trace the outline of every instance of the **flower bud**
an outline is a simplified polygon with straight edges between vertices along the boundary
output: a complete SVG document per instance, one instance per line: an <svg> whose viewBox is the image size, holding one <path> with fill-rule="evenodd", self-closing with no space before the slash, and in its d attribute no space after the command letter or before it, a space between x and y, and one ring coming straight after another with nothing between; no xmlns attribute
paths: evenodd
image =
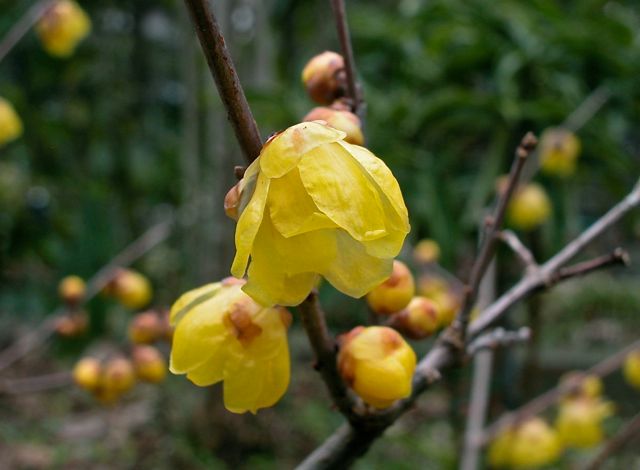
<svg viewBox="0 0 640 470"><path fill-rule="evenodd" d="M433 294L430 298L439 306L439 311L440 327L444 328L450 325L455 318L461 304L458 296L451 290L449 289Z"/></svg>
<svg viewBox="0 0 640 470"><path fill-rule="evenodd" d="M121 394L131 389L135 383L135 373L131 361L123 357L117 357L110 360L105 365L102 380L102 387L106 393L106 396L110 395L110 392Z"/></svg>
<svg viewBox="0 0 640 470"><path fill-rule="evenodd" d="M80 311L64 315L57 319L54 327L57 334L63 337L70 338L81 336L83 334L87 331L89 323L89 318L85 311Z"/></svg>
<svg viewBox="0 0 640 470"><path fill-rule="evenodd" d="M114 278L108 287L108 292L114 296L118 301L126 307L134 310L142 308L149 304L152 296L152 288L148 279L140 273L127 269L122 269Z"/></svg>
<svg viewBox="0 0 640 470"><path fill-rule="evenodd" d="M0 148L7 143L16 139L22 135L23 129L23 124L10 102L1 97L0 98Z"/></svg>
<svg viewBox="0 0 640 470"><path fill-rule="evenodd" d="M438 261L440 256L440 248L437 242L431 239L423 239L418 242L413 251L413 254L415 261L421 264L425 264L434 263Z"/></svg>
<svg viewBox="0 0 640 470"><path fill-rule="evenodd" d="M85 357L77 362L72 372L72 376L75 383L80 387L88 391L96 391L100 385L102 369L100 362L98 359L91 357Z"/></svg>
<svg viewBox="0 0 640 470"><path fill-rule="evenodd" d="M516 427L507 429L501 432L489 447L488 459L492 467L527 468L535 468L546 465L556 460L560 455L562 448L556 432L541 418L536 417L528 420Z"/></svg>
<svg viewBox="0 0 640 470"><path fill-rule="evenodd" d="M378 314L391 314L399 311L408 305L415 293L415 287L413 275L405 264L395 259L393 265L393 269L390 277L372 290L366 296L367 302L372 311Z"/></svg>
<svg viewBox="0 0 640 470"><path fill-rule="evenodd" d="M600 397L602 393L603 387L602 381L598 376L588 374L578 371L571 371L561 377L560 382L561 385L566 385L572 389L566 396L565 398L590 398L592 399Z"/></svg>
<svg viewBox="0 0 640 470"><path fill-rule="evenodd" d="M550 175L554 175L560 177L566 177L572 175L575 171L577 159L578 159L581 147L580 141L574 133L568 130L559 128L546 129L542 135L539 148L540 162L542 172Z"/></svg>
<svg viewBox="0 0 640 470"><path fill-rule="evenodd" d="M36 26L36 30L41 40L44 47L49 54L59 57L67 57L71 55L81 40L85 38L89 33L91 28L91 21L85 12L75 1L67 0L58 0L41 18Z"/></svg>
<svg viewBox="0 0 640 470"><path fill-rule="evenodd" d="M509 224L518 229L525 231L529 231L537 227L546 221L551 214L552 208L550 200L542 186L536 183L530 183L522 188L518 189L513 196L507 209L507 220Z"/></svg>
<svg viewBox="0 0 640 470"><path fill-rule="evenodd" d="M417 296L410 301L406 308L391 317L390 326L398 330L406 336L412 339L422 339L430 336L440 327L439 309L438 305L432 300L425 297Z"/></svg>
<svg viewBox="0 0 640 470"><path fill-rule="evenodd" d="M132 357L137 377L141 380L152 383L158 383L164 381L168 369L164 358L156 348L152 346L136 346L133 350Z"/></svg>
<svg viewBox="0 0 640 470"><path fill-rule="evenodd" d="M344 61L341 55L330 51L326 51L313 57L305 66L302 73L302 81L311 99L317 103L327 105L345 94L346 84L345 85L346 77L344 67Z"/></svg>
<svg viewBox="0 0 640 470"><path fill-rule="evenodd" d="M342 131L346 133L345 141L355 145L364 145L364 136L361 127L361 122L358 116L347 110L336 110L326 107L316 107L309 112L302 120L306 122L311 121L322 121L331 127Z"/></svg>
<svg viewBox="0 0 640 470"><path fill-rule="evenodd" d="M341 346L338 358L338 366L340 373L344 379L354 391L366 403L380 409L389 407L397 400L409 396L412 388L412 378L416 363L416 355L400 334L391 328L376 326L372 327L357 327L340 338Z"/></svg>
<svg viewBox="0 0 640 470"><path fill-rule="evenodd" d="M636 350L628 354L625 360L623 368L623 374L627 382L635 388L640 389L640 350Z"/></svg>
<svg viewBox="0 0 640 470"><path fill-rule="evenodd" d="M602 426L602 421L613 413L613 406L611 402L604 401L598 398L583 398L585 397L566 400L560 405L558 414L555 424L556 429L560 438L566 447L587 448L596 446L602 441L604 436Z"/></svg>
<svg viewBox="0 0 640 470"><path fill-rule="evenodd" d="M150 310L135 315L129 324L128 332L128 336L131 342L135 344L143 344L152 343L158 340L164 336L166 332L166 326L165 326L162 318L154 311Z"/></svg>
<svg viewBox="0 0 640 470"><path fill-rule="evenodd" d="M71 275L63 278L58 285L58 292L60 297L63 302L69 305L78 305L85 296L86 289L86 285L83 279L78 276Z"/></svg>

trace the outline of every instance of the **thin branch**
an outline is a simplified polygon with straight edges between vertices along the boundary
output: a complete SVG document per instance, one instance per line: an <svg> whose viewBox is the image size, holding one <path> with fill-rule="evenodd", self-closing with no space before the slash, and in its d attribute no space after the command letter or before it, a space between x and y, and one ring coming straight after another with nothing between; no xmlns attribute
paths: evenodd
<svg viewBox="0 0 640 470"><path fill-rule="evenodd" d="M472 341L467 347L467 355L472 356L482 349L495 349L499 347L504 347L528 341L531 336L531 329L525 326L514 331L508 331L501 327L499 327L482 335L481 335Z"/></svg>
<svg viewBox="0 0 640 470"><path fill-rule="evenodd" d="M603 85L601 85L593 91L565 120L560 126L575 133L585 125L606 103L611 98L611 93L607 87Z"/></svg>
<svg viewBox="0 0 640 470"><path fill-rule="evenodd" d="M170 218L153 226L113 258L92 277L87 283L86 293L81 305L85 304L98 294L117 274L120 268L128 266L167 238L171 232L174 217ZM64 314L66 309L58 306L42 323L25 335L20 338L7 348L0 352L0 371L5 369L48 340L54 332L56 323L59 317Z"/></svg>
<svg viewBox="0 0 640 470"><path fill-rule="evenodd" d="M578 263L568 267L559 269L556 274L552 275L552 284L562 280L587 274L593 271L606 267L619 264L624 266L628 266L630 262L629 254L621 248L616 248L612 253L603 255L593 259Z"/></svg>
<svg viewBox="0 0 640 470"><path fill-rule="evenodd" d="M570 381L561 383L557 386L532 400L515 411L505 414L485 430L481 438L480 442L484 445L488 443L503 429L514 424L540 413L579 386L579 382ZM640 348L640 339L598 363L585 372L585 375L591 376L604 377L619 369L629 353Z"/></svg>
<svg viewBox="0 0 640 470"><path fill-rule="evenodd" d="M640 435L640 413L638 413L616 434L610 439L586 468L584 470L599 470L608 458L612 456L630 442L634 438Z"/></svg>
<svg viewBox="0 0 640 470"><path fill-rule="evenodd" d="M315 354L316 362L315 368L321 375L336 406L350 421L356 419L354 408L358 403L353 395L346 386L338 371L337 365L336 344L330 335L326 324L325 315L320 305L317 293L312 292L298 308L301 314L303 325Z"/></svg>
<svg viewBox="0 0 640 470"><path fill-rule="evenodd" d="M533 269L537 267L537 263L531 251L527 248L513 231L509 230L503 230L497 234L499 239L509 246L509 247L517 256L527 269Z"/></svg>
<svg viewBox="0 0 640 470"><path fill-rule="evenodd" d="M57 0L40 0L33 5L14 25L5 36L0 43L0 62L4 59L19 42L48 10L56 4Z"/></svg>
<svg viewBox="0 0 640 470"><path fill-rule="evenodd" d="M345 63L345 68L347 79L347 90L351 101L352 111L362 119L365 110L362 95L362 91L357 79L357 74L355 66L355 62L347 18L345 4L344 0L331 0L331 4L336 24L339 41L341 46L341 50Z"/></svg>
<svg viewBox="0 0 640 470"><path fill-rule="evenodd" d="M17 395L28 393L33 393L42 392L65 387L72 383L72 377L70 372L65 371L38 376L14 379L5 379L0 381L0 394Z"/></svg>
<svg viewBox="0 0 640 470"><path fill-rule="evenodd" d="M209 1L205 0L184 0L188 9L220 96L226 109L228 118L231 123L246 160L250 163L259 156L262 146L262 141L254 118L251 111L223 36L215 17Z"/></svg>

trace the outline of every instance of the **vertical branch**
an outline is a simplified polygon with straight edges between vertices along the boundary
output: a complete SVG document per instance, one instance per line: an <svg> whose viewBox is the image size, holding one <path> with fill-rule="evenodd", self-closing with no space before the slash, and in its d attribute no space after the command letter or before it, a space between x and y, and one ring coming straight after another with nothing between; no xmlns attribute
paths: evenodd
<svg viewBox="0 0 640 470"><path fill-rule="evenodd" d="M35 4L19 19L2 40L0 43L0 63L8 54L50 8L54 6L57 0L40 0Z"/></svg>
<svg viewBox="0 0 640 470"><path fill-rule="evenodd" d="M347 90L352 103L352 108L353 112L363 119L364 111L363 101L360 88L357 79L353 50L348 25L344 0L331 0L331 5L335 18L338 36L341 47L341 51L345 61L345 65L347 80Z"/></svg>
<svg viewBox="0 0 640 470"><path fill-rule="evenodd" d="M220 96L227 111L227 116L233 127L237 139L248 162L255 160L260 153L262 146L261 138L233 63L221 31L212 10L208 0L184 0L187 6Z"/></svg>

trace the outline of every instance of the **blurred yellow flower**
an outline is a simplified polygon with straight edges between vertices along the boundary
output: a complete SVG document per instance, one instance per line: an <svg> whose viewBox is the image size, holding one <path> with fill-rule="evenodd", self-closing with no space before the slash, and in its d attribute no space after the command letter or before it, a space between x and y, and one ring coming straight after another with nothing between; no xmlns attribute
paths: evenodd
<svg viewBox="0 0 640 470"><path fill-rule="evenodd" d="M183 294L174 304L171 311L171 322L175 329L170 361L170 370L175 374L184 374L197 386L207 386L223 381L224 405L230 411L236 413L255 412L259 409L274 405L282 396L288 387L290 375L290 362L286 332L290 322L289 312L281 308L264 308L241 291L243 282L237 279L229 278L219 283L209 284Z"/></svg>
<svg viewBox="0 0 640 470"><path fill-rule="evenodd" d="M45 14L36 25L36 29L44 47L49 54L59 57L67 57L71 55L81 40L85 38L89 33L91 29L91 23L90 19L86 13L76 2L69 0L58 0Z"/></svg>
<svg viewBox="0 0 640 470"><path fill-rule="evenodd" d="M542 186L536 183L530 183L523 187L518 189L513 196L507 208L507 219L508 223L519 230L528 231L532 230L546 221L550 216L552 212L552 207L550 199Z"/></svg>
<svg viewBox="0 0 640 470"><path fill-rule="evenodd" d="M248 281L244 291L263 305L296 305L302 302L323 275L336 289L353 297L360 297L390 276L394 256L398 254L409 230L408 215L398 183L386 165L365 148L345 143L343 132L316 122L306 122L291 127L269 140L263 148L259 158L249 166L238 188L239 196L238 207L239 217L235 237L237 251L231 270L233 276L242 277L248 269Z"/></svg>
<svg viewBox="0 0 640 470"><path fill-rule="evenodd" d="M623 367L623 373L626 380L629 384L638 389L640 389L640 350L635 350L627 355Z"/></svg>
<svg viewBox="0 0 640 470"><path fill-rule="evenodd" d="M603 439L602 421L613 413L613 403L597 398L588 398L584 397L564 400L559 408L558 415L555 424L556 429L561 440L566 447L587 448L598 445Z"/></svg>
<svg viewBox="0 0 640 470"><path fill-rule="evenodd" d="M577 136L572 132L568 130L559 128L549 128L542 134L539 148L541 169L543 173L562 177L566 177L571 175L575 172L576 164L581 148L581 143Z"/></svg>
<svg viewBox="0 0 640 470"><path fill-rule="evenodd" d="M0 97L0 147L11 141L16 139L22 135L23 127L22 122L12 105L4 98Z"/></svg>

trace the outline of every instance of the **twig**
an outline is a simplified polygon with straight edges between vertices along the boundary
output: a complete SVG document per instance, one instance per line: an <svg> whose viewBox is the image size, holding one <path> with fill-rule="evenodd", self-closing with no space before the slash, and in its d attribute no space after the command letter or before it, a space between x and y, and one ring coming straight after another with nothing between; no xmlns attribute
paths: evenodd
<svg viewBox="0 0 640 470"><path fill-rule="evenodd" d="M53 389L66 387L72 383L72 377L70 372L66 371L39 376L15 379L5 379L0 382L0 394L16 395L20 394L41 392L48 391Z"/></svg>
<svg viewBox="0 0 640 470"><path fill-rule="evenodd" d="M336 348L335 341L330 337L323 312L319 302L317 293L312 292L298 308L301 314L303 325L315 354L316 362L315 368L321 375L336 406L350 421L356 419L354 408L357 403L353 395L346 386L337 369Z"/></svg>
<svg viewBox="0 0 640 470"><path fill-rule="evenodd" d="M533 269L537 267L537 263L531 251L527 248L513 231L509 230L503 230L497 234L499 239L507 244L511 250L515 253L520 260L527 269Z"/></svg>
<svg viewBox="0 0 640 470"><path fill-rule="evenodd" d="M579 382L571 382L562 382L557 386L532 400L526 404L514 411L504 415L495 422L484 431L480 442L484 445L491 441L500 431L506 427L522 421L541 412L558 401L561 397L566 395L579 386ZM604 377L616 371L624 361L629 353L640 348L640 340L636 341L613 355L606 358L586 371L585 375L591 376Z"/></svg>
<svg viewBox="0 0 640 470"><path fill-rule="evenodd" d="M605 85L600 85L570 114L560 126L575 133L581 128L604 106L611 96L609 89Z"/></svg>
<svg viewBox="0 0 640 470"><path fill-rule="evenodd" d="M235 68L210 4L207 0L184 0L188 9L220 96L226 109L228 118L231 123L246 160L250 163L259 156L262 146L262 141L256 123L249 106Z"/></svg>
<svg viewBox="0 0 640 470"><path fill-rule="evenodd" d="M0 43L0 63L19 42L48 10L55 4L57 0L40 0L33 5L14 25L4 37Z"/></svg>
<svg viewBox="0 0 640 470"><path fill-rule="evenodd" d="M121 267L128 266L164 240L170 235L174 217L170 218L153 226L118 254L107 264L98 271L87 283L86 293L81 305L83 305L97 295L113 278ZM42 344L54 333L57 320L65 311L64 307L59 307L48 315L47 319L27 334L23 336L6 349L0 352L0 372L22 358L35 348Z"/></svg>
<svg viewBox="0 0 640 470"><path fill-rule="evenodd" d="M522 327L514 331L508 331L501 327L498 327L493 330L481 335L472 341L467 347L467 355L472 356L482 349L495 349L499 347L504 347L528 341L531 336L531 329L527 327Z"/></svg>
<svg viewBox="0 0 640 470"><path fill-rule="evenodd" d="M627 252L621 248L616 248L612 253L603 255L593 259L586 261L564 268L559 269L556 274L552 276L552 283L562 280L583 275L607 266L619 264L626 266L628 266L631 261Z"/></svg>
<svg viewBox="0 0 640 470"><path fill-rule="evenodd" d="M638 413L616 434L612 437L585 469L586 470L596 470L600 469L607 459L621 449L635 437L640 436L640 413Z"/></svg>
<svg viewBox="0 0 640 470"><path fill-rule="evenodd" d="M342 53L345 63L345 68L347 79L347 90L351 101L352 111L362 119L365 111L362 95L362 91L357 80L357 76L353 51L348 25L344 0L331 0L331 5L335 20Z"/></svg>

